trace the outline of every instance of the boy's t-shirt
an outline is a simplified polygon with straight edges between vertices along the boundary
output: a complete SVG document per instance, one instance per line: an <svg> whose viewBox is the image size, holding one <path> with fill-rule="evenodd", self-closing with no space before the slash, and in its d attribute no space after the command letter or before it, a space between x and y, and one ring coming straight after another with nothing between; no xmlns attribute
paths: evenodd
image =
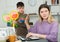
<svg viewBox="0 0 60 42"><path fill-rule="evenodd" d="M26 29L26 26L24 22L25 22L25 17L26 19L27 14L19 14L19 18L15 21L18 23L15 24L15 28L21 27L25 27Z"/></svg>
<svg viewBox="0 0 60 42"><path fill-rule="evenodd" d="M27 28L24 22L27 15L28 14L20 14L19 12L19 17L16 21L17 23L15 25L16 34L19 36L21 36L25 37L28 32ZM7 26L11 26L12 28L12 20L11 22L7 22Z"/></svg>
<svg viewBox="0 0 60 42"><path fill-rule="evenodd" d="M26 26L24 22L27 15L28 14L19 14L19 18L15 21L17 22L15 25L16 33L18 36L22 36L25 37L28 32Z"/></svg>

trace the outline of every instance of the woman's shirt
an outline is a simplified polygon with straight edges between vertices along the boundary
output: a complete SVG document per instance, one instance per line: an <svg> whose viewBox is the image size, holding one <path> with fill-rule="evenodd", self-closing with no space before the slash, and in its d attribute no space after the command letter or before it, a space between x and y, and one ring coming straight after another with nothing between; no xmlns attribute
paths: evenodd
<svg viewBox="0 0 60 42"><path fill-rule="evenodd" d="M35 25L31 28L30 27L29 32L31 32L39 34L47 35L46 38L47 40L48 38L49 42L57 42L58 32L58 23L54 21L55 22L49 23L46 21L41 22L37 21Z"/></svg>

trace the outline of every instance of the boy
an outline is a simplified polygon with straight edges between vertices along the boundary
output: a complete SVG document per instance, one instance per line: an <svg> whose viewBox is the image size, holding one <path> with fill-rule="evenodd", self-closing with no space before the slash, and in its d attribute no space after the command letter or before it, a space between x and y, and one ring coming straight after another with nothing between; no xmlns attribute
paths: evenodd
<svg viewBox="0 0 60 42"><path fill-rule="evenodd" d="M27 22L28 24L28 15L26 14L24 14L24 3L23 2L19 2L16 4L19 15L19 18L15 21L17 22L15 22L17 26L15 26L16 32L17 35L20 36L25 37L28 32L27 29L28 29L26 25Z"/></svg>
<svg viewBox="0 0 60 42"><path fill-rule="evenodd" d="M25 37L28 32L28 30L26 29L28 29L26 25L27 22L28 24L28 15L26 14L24 14L24 3L23 2L19 2L15 5L17 6L17 10L19 14L19 18L15 21L14 20L15 26L15 28L17 36L20 36Z"/></svg>

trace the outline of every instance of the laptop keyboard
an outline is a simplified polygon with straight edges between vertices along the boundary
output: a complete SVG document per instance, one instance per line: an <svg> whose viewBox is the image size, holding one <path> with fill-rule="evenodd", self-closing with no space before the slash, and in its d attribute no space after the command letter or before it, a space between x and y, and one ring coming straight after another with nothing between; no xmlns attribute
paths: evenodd
<svg viewBox="0 0 60 42"><path fill-rule="evenodd" d="M29 38L18 36L17 39L20 40L31 40L31 38Z"/></svg>

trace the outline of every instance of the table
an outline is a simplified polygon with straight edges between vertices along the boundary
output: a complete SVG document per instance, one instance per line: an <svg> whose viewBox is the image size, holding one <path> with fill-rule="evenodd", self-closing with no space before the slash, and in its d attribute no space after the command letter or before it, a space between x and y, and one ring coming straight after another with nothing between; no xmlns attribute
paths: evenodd
<svg viewBox="0 0 60 42"><path fill-rule="evenodd" d="M15 42L48 42L48 40L44 39L40 39L38 40L26 40L22 41L24 40L20 41L22 40L19 41L19 40Z"/></svg>

